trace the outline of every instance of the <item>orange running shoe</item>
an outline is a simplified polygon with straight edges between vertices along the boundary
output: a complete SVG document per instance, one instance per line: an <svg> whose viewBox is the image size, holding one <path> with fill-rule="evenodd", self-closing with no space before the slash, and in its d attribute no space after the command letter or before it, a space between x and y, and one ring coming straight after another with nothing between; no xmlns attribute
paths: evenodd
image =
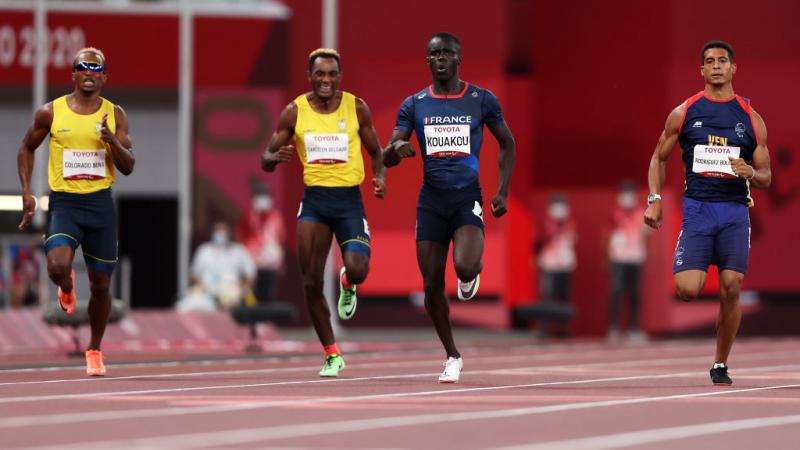
<svg viewBox="0 0 800 450"><path fill-rule="evenodd" d="M71 278L73 286L72 291L68 294L64 294L59 285L58 289L57 294L59 301L59 305L66 314L71 315L74 313L76 303L75 286L75 273L73 269L71 272Z"/></svg>
<svg viewBox="0 0 800 450"><path fill-rule="evenodd" d="M87 375L92 376L104 376L106 372L105 365L104 367L102 352L99 350L87 350L85 354L86 358L87 368Z"/></svg>

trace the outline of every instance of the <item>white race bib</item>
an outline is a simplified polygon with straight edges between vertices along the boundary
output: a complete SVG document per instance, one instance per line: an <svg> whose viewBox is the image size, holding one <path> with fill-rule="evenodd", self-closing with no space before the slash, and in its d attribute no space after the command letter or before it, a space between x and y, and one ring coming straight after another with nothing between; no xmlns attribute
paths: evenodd
<svg viewBox="0 0 800 450"><path fill-rule="evenodd" d="M466 124L446 124L442 125L424 125L424 131L426 146L426 152L428 156L439 157L469 156L471 152L470 145L470 125Z"/></svg>
<svg viewBox="0 0 800 450"><path fill-rule="evenodd" d="M66 180L98 180L106 177L106 150L102 149L90 150L64 149L62 158L63 168L63 178Z"/></svg>
<svg viewBox="0 0 800 450"><path fill-rule="evenodd" d="M739 158L740 152L740 147L698 145L695 144L692 171L706 177L731 178L736 177L731 167L729 157Z"/></svg>
<svg viewBox="0 0 800 450"><path fill-rule="evenodd" d="M348 147L349 142L347 133L341 133L339 134L308 134L304 135L304 140L306 151L306 159L308 164L334 164L347 162L349 157Z"/></svg>

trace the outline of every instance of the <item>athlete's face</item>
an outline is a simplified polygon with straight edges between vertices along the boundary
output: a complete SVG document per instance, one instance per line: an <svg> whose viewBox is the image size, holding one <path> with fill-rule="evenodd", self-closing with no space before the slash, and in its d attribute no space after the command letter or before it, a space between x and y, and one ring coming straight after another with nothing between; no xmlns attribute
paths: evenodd
<svg viewBox="0 0 800 450"><path fill-rule="evenodd" d="M76 89L86 94L90 94L101 90L106 81L106 75L103 60L97 55L89 52L78 55L73 66L72 79L75 85Z"/></svg>
<svg viewBox="0 0 800 450"><path fill-rule="evenodd" d="M706 84L717 86L722 86L730 83L736 71L736 64L731 61L727 50L723 48L711 48L705 51L703 66L701 68L701 72Z"/></svg>
<svg viewBox="0 0 800 450"><path fill-rule="evenodd" d="M341 78L341 74L339 65L335 58L329 58L317 57L314 62L309 77L314 94L319 98L326 99L333 97L337 91Z"/></svg>
<svg viewBox="0 0 800 450"><path fill-rule="evenodd" d="M458 67L461 62L460 46L451 40L447 40L436 37L429 42L427 52L427 61L431 72L434 79L441 80L448 80L458 75Z"/></svg>

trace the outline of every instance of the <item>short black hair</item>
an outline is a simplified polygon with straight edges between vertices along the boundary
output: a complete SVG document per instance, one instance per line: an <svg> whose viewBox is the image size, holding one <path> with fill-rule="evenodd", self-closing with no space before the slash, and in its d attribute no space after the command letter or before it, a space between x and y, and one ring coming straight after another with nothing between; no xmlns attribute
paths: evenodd
<svg viewBox="0 0 800 450"><path fill-rule="evenodd" d="M429 42L434 39L438 38L444 41L449 41L455 43L461 49L461 43L457 36L451 33L447 32L437 32L429 41Z"/></svg>
<svg viewBox="0 0 800 450"><path fill-rule="evenodd" d="M317 58L332 58L336 60L340 73L342 69L340 58L340 54L335 49L327 48L319 48L309 53L308 64L308 70L310 74L312 72L314 63Z"/></svg>
<svg viewBox="0 0 800 450"><path fill-rule="evenodd" d="M701 65L705 64L705 52L709 49L714 48L718 48L725 49L731 62L734 62L734 52L732 46L728 43L724 41L718 40L713 40L706 43L703 47L701 53Z"/></svg>

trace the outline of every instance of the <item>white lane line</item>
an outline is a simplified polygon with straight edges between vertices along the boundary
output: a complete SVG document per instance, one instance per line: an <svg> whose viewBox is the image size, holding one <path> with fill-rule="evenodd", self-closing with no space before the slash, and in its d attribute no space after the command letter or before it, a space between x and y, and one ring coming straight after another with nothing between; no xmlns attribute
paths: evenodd
<svg viewBox="0 0 800 450"><path fill-rule="evenodd" d="M332 403L340 403L398 398L444 395L457 393L493 391L524 388L584 384L689 377L697 376L697 371L665 374L557 381L509 385L454 389L445 387L439 390L366 395L359 396L306 398L300 399L191 407L172 407L166 408L91 412L11 417L0 419L0 429L27 426L39 426L82 422L89 423L96 420L108 421L171 416L193 414L222 413L273 408L302 406ZM437 374L410 374L399 376L369 377L369 378L274 383L274 385L354 381L361 381L369 379L382 379L409 378L421 376L433 376ZM739 372L760 372L800 368L800 365L784 366L757 367L739 370ZM747 392L749 389L731 389L724 392Z"/></svg>
<svg viewBox="0 0 800 450"><path fill-rule="evenodd" d="M545 442L536 444L513 446L496 448L491 450L606 450L622 448L631 446L658 443L681 439L762 428L788 425L800 423L800 415L787 415L726 421L684 426L680 426L611 434L592 437ZM721 446L727 446L723 441Z"/></svg>
<svg viewBox="0 0 800 450"><path fill-rule="evenodd" d="M179 372L156 374L145 374L125 376L88 377L65 379L7 382L0 383L0 390L4 386L13 386L43 384L98 382L155 378L190 377L209 375L236 375L306 371L316 371L316 366L290 367L204 372ZM666 364L705 360L703 356L664 358L656 360L640 359L636 357L643 349L646 354L653 353L652 349L634 347L630 348L621 348L605 349L602 354L604 358L611 354L616 357L627 357L627 363L616 362L610 363L603 360L596 362L585 362L584 367L601 367L611 364L643 365L656 364L660 361ZM567 357L574 359L585 358L580 350L560 353L542 353L530 355L498 356L493 352L478 351L467 359L471 367L476 359L482 361L515 361L521 359L529 361L547 361ZM358 363L359 359L378 359L387 357L387 353L373 353L352 355L357 362L351 363L351 367L367 368L374 367L390 367L400 365L426 365L431 363L430 359L401 363L382 362L370 363ZM272 358L261 360L256 359L240 360L235 359L225 360L205 360L199 363L188 363L187 365L213 366L218 363L226 365L245 363L291 362L306 361L311 357L292 357L288 358ZM760 358L776 358L796 355L794 351L774 351L748 354L746 353L737 355L737 360ZM130 368L153 367L147 364L132 364L130 365L107 365L111 369L125 367ZM154 367L179 367L181 363L171 362L169 363L156 363ZM587 349L588 358L599 358L597 349ZM423 357L429 353L409 352L404 355ZM498 369L506 371L496 373L513 374L514 369ZM684 350L681 348L672 348L669 352ZM575 367L578 365L565 365L562 367ZM697 349L696 345L692 345L689 349ZM69 367L78 370L83 370L79 367Z"/></svg>
<svg viewBox="0 0 800 450"><path fill-rule="evenodd" d="M320 380L302 380L275 382L237 384L137 390L112 391L71 394L57 394L34 396L21 396L0 398L0 404L43 401L68 400L88 398L173 393L181 392L249 388L325 382L341 382L401 378L407 376L376 376L372 377L346 378ZM542 373L563 370L588 369L594 367L642 367L707 360L706 356L669 358L650 360L628 359L614 362L602 361L593 363L565 364L546 366L519 367L503 369L469 370L468 374L489 374L529 376L533 373ZM299 367L207 372L147 375L111 378L85 378L62 381L67 382L82 380L98 382L105 380L115 380L182 377L186 376L223 375L236 375L266 373L280 373L318 370L314 367ZM530 355L520 355L515 357L503 356L487 356L468 359L468 363L477 360L487 363L494 361L510 362L554 359L549 355ZM414 361L363 363L350 367L369 368L383 368L421 366L428 366L434 364L429 360ZM739 361L747 360L751 361L768 360L787 355L787 352L771 352L739 356ZM416 374L409 377L431 376L429 374ZM740 370L734 370L734 374Z"/></svg>
<svg viewBox="0 0 800 450"><path fill-rule="evenodd" d="M660 351L680 351L684 349L696 349L700 343L713 343L712 340L705 339L701 340L670 340L650 342L646 345L610 346L603 341L555 343L546 345L525 343L514 341L513 348L503 347L511 353L518 353L531 350L548 351L566 351L565 353L585 352L590 353L596 350L613 351L620 350L629 351L634 350L653 351L654 348ZM170 361L160 361L121 363L108 364L107 367L124 368L174 367L198 365L209 365L278 362L299 362L318 359L318 355L274 356L262 358L239 358L217 359ZM424 348L401 351L396 350L352 353L354 355L379 358L394 355L439 354L443 351L439 347L428 349ZM81 370L81 365L70 365L66 366L56 366L10 369L0 369L0 376L7 373L47 372L74 369ZM497 345L463 347L464 351L476 354L487 353L496 353ZM748 345L744 343L736 347Z"/></svg>
<svg viewBox="0 0 800 450"><path fill-rule="evenodd" d="M336 421L323 423L301 424L196 433L188 433L169 436L81 443L82 450L107 450L108 448L153 449L161 448L175 450L195 448L218 448L224 445L232 445L324 435L335 433L354 432L409 426L437 424L464 421L497 419L604 407L650 403L691 398L727 395L737 393L782 389L799 388L800 384L793 384L733 390L716 390L699 393L590 402L472 412L444 413ZM57 446L37 447L38 450L55 450L71 447ZM572 383L592 382L597 380L581 380Z"/></svg>
<svg viewBox="0 0 800 450"><path fill-rule="evenodd" d="M101 378L92 378L88 377L65 379L7 382L0 383L0 387L5 386L13 386L43 384L98 382L132 379L163 378L189 376L273 373L317 370L317 366L307 366L305 367L288 367L205 372L195 372L156 374L145 374L126 376L109 376ZM563 353L549 353L528 355L498 356L493 352L485 356L481 354L470 355L467 360L471 366L476 359L482 361L515 361L519 360L534 361L547 361L567 357L574 359L582 358L581 352L572 351ZM411 365L423 365L432 364L431 358L412 362L394 363L389 362L363 363L357 362L364 354L354 355L356 362L348 364L352 367L387 367ZM630 350L616 352L612 350L605 353L603 357L607 357L609 353L620 357L627 356L630 363L634 363L653 360L643 360L631 359ZM701 356L666 359L661 359L666 363L677 362L701 358ZM776 351L769 354L774 357L789 354L794 355L794 353ZM601 366L608 363L602 361L584 364L588 366ZM367 355L365 359L375 359L379 357L387 357L383 354ZM594 350L588 351L589 357L598 358L598 353ZM237 360L230 360L224 364L235 364ZM203 365L213 365L213 361L203 362ZM109 369L119 368L115 365L108 365ZM269 362L285 362L289 360L277 360ZM82 370L82 367L71 367L77 370ZM175 367L174 363L165 367Z"/></svg>

